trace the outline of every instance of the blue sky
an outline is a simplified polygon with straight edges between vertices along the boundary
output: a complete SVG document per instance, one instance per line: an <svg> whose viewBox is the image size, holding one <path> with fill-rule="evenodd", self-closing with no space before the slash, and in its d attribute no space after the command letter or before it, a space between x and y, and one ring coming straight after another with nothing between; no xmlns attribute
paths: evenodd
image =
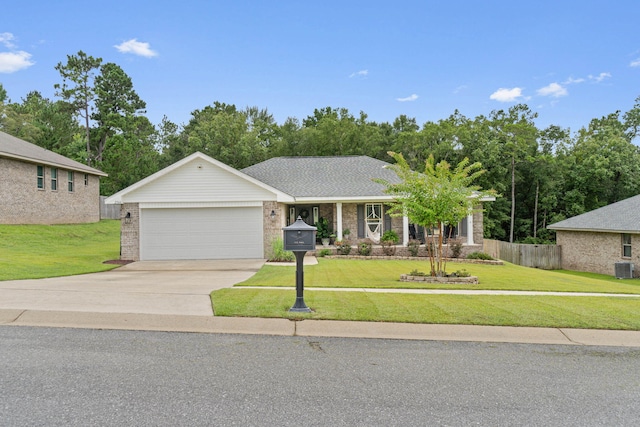
<svg viewBox="0 0 640 427"><path fill-rule="evenodd" d="M100 1L12 1L3 5L0 20L0 80L12 101L18 101L33 89L54 100L54 84L62 81L54 66L79 50L119 65L132 77L135 89L147 105L147 115L156 125L164 115L180 125L188 122L191 112L218 101L236 105L266 107L280 124L288 117L306 118L316 107L345 107L356 116L363 110L372 121L391 122L401 114L416 118L418 124L446 118L457 109L469 118L524 102L540 115L536 122L541 129L553 123L576 131L594 119L618 110L628 111L640 93L640 37L637 29L640 1L543 0L533 2L505 1L295 1Z"/></svg>

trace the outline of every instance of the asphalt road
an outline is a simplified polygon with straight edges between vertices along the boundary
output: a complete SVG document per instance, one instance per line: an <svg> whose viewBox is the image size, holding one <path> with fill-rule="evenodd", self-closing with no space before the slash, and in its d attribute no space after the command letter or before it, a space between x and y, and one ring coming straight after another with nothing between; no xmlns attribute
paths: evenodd
<svg viewBox="0 0 640 427"><path fill-rule="evenodd" d="M539 426L637 425L640 418L640 350L631 348L362 339L316 338L67 329L0 326L0 426L76 426L101 425L172 426L190 425L241 426L391 426L400 425L485 426Z"/></svg>

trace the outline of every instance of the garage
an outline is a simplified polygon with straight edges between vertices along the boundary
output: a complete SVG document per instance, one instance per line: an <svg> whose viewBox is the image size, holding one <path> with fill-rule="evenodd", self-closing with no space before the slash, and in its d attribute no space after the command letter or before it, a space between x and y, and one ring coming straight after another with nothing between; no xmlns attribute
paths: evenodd
<svg viewBox="0 0 640 427"><path fill-rule="evenodd" d="M262 207L242 207L188 208L146 208L140 210L140 260L211 259L222 259L263 258L263 232Z"/></svg>

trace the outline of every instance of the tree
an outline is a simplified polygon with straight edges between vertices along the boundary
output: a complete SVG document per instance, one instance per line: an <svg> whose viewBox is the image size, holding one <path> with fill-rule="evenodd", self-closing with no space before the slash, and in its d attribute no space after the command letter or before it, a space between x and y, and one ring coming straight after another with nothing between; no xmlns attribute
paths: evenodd
<svg viewBox="0 0 640 427"><path fill-rule="evenodd" d="M131 78L117 65L113 63L106 63L100 67L100 74L95 77L95 110L91 115L91 119L95 121L97 126L96 132L96 146L92 147L95 158L98 162L102 161L103 153L109 138L119 132L125 132L136 123L135 116L146 108L146 104L134 90Z"/></svg>
<svg viewBox="0 0 640 427"><path fill-rule="evenodd" d="M412 170L401 153L388 152L397 163L390 166L400 180L398 184L379 179L374 180L386 186L385 192L395 198L388 213L393 216L407 216L410 222L435 231L427 237L427 246L430 263L430 273L433 277L446 275L446 263L443 248L443 234L445 225L456 225L475 210L474 204L477 197L493 195L494 191L480 191L479 187L471 184L484 172L480 163L470 163L468 158L463 159L454 169L444 160L436 164L433 155L426 159L424 174Z"/></svg>
<svg viewBox="0 0 640 427"><path fill-rule="evenodd" d="M100 66L102 62L102 58L95 58L86 54L82 51L78 51L77 55L67 55L67 63L63 65L60 61L55 68L59 72L63 79L63 83L54 85L56 92L56 96L60 96L64 100L69 103L73 112L83 118L85 123L85 140L88 155L86 161L89 166L91 163L91 149L90 126L91 110L95 95L93 83L95 76L95 72Z"/></svg>

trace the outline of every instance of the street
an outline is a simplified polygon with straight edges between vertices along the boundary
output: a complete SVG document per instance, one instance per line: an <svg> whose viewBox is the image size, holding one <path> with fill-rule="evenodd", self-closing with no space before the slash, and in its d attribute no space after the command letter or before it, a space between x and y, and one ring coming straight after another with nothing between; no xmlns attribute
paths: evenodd
<svg viewBox="0 0 640 427"><path fill-rule="evenodd" d="M95 330L6 326L0 328L0 426L48 425L53 426L119 425L153 426L236 425L386 426L401 425L485 426L546 425L578 426L593 425L637 425L640 418L640 350L636 348L364 339L320 338Z"/></svg>

